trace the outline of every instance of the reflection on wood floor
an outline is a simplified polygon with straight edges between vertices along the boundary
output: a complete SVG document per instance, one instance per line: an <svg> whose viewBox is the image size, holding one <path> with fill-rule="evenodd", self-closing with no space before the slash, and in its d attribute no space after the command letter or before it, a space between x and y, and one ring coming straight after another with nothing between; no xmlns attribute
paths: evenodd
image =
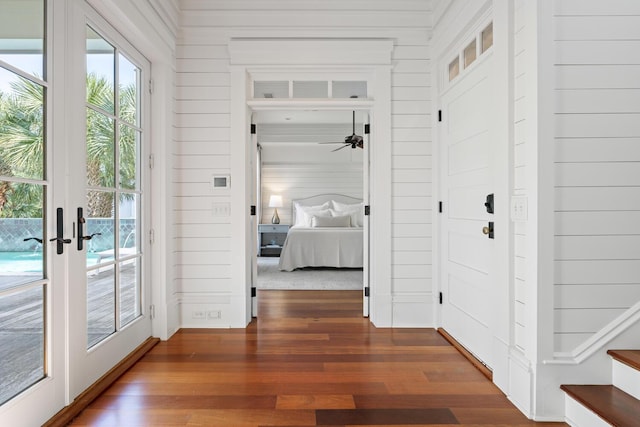
<svg viewBox="0 0 640 427"><path fill-rule="evenodd" d="M452 347L434 329L378 329L361 316L361 291L291 291L259 290L259 316L245 329L182 329L166 342L161 342L70 424L76 426L274 426L418 425L529 426L537 424L526 419L501 392ZM544 426L564 426L564 423L551 423Z"/></svg>

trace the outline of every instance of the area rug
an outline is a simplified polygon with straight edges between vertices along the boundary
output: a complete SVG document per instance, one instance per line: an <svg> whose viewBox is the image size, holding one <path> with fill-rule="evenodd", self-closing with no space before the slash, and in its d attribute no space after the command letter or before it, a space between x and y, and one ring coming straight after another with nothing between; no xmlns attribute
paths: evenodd
<svg viewBox="0 0 640 427"><path fill-rule="evenodd" d="M301 290L355 290L362 289L363 272L362 269L307 268L303 269L297 269L290 272L278 270L279 257L258 257L257 270L258 270L257 285L257 289L283 289L288 290L292 289Z"/></svg>

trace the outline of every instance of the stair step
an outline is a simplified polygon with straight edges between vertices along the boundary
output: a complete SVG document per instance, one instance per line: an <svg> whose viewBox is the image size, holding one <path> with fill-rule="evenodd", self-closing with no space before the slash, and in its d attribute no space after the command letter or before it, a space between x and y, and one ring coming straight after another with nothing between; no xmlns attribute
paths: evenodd
<svg viewBox="0 0 640 427"><path fill-rule="evenodd" d="M636 398L640 400L640 351L632 350L609 350L608 353L613 359L612 370L612 379L613 385Z"/></svg>
<svg viewBox="0 0 640 427"><path fill-rule="evenodd" d="M607 352L612 358L621 362L637 370L640 370L640 350L608 350Z"/></svg>
<svg viewBox="0 0 640 427"><path fill-rule="evenodd" d="M611 385L562 385L561 388L565 393L586 407L610 424L617 427L638 427L640 418L640 401L619 389Z"/></svg>

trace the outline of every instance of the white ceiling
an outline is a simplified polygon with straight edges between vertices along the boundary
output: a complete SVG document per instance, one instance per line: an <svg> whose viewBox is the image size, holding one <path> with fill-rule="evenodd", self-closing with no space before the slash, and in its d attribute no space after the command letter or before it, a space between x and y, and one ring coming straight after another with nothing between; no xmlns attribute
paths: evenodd
<svg viewBox="0 0 640 427"><path fill-rule="evenodd" d="M303 110L289 111L285 110L275 111L255 111L253 122L258 125L258 140L264 147L273 144L336 142L344 141L345 136L353 134L353 112L349 110L334 111L330 110ZM362 124L368 115L367 111L356 111L356 134L362 135Z"/></svg>

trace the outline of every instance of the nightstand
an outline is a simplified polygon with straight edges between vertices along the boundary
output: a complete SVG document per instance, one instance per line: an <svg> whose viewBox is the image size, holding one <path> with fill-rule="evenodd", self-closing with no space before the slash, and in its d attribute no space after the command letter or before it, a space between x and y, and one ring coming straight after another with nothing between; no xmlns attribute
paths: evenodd
<svg viewBox="0 0 640 427"><path fill-rule="evenodd" d="M286 224L258 224L258 235L259 251L258 256L277 256L279 257L290 226Z"/></svg>

